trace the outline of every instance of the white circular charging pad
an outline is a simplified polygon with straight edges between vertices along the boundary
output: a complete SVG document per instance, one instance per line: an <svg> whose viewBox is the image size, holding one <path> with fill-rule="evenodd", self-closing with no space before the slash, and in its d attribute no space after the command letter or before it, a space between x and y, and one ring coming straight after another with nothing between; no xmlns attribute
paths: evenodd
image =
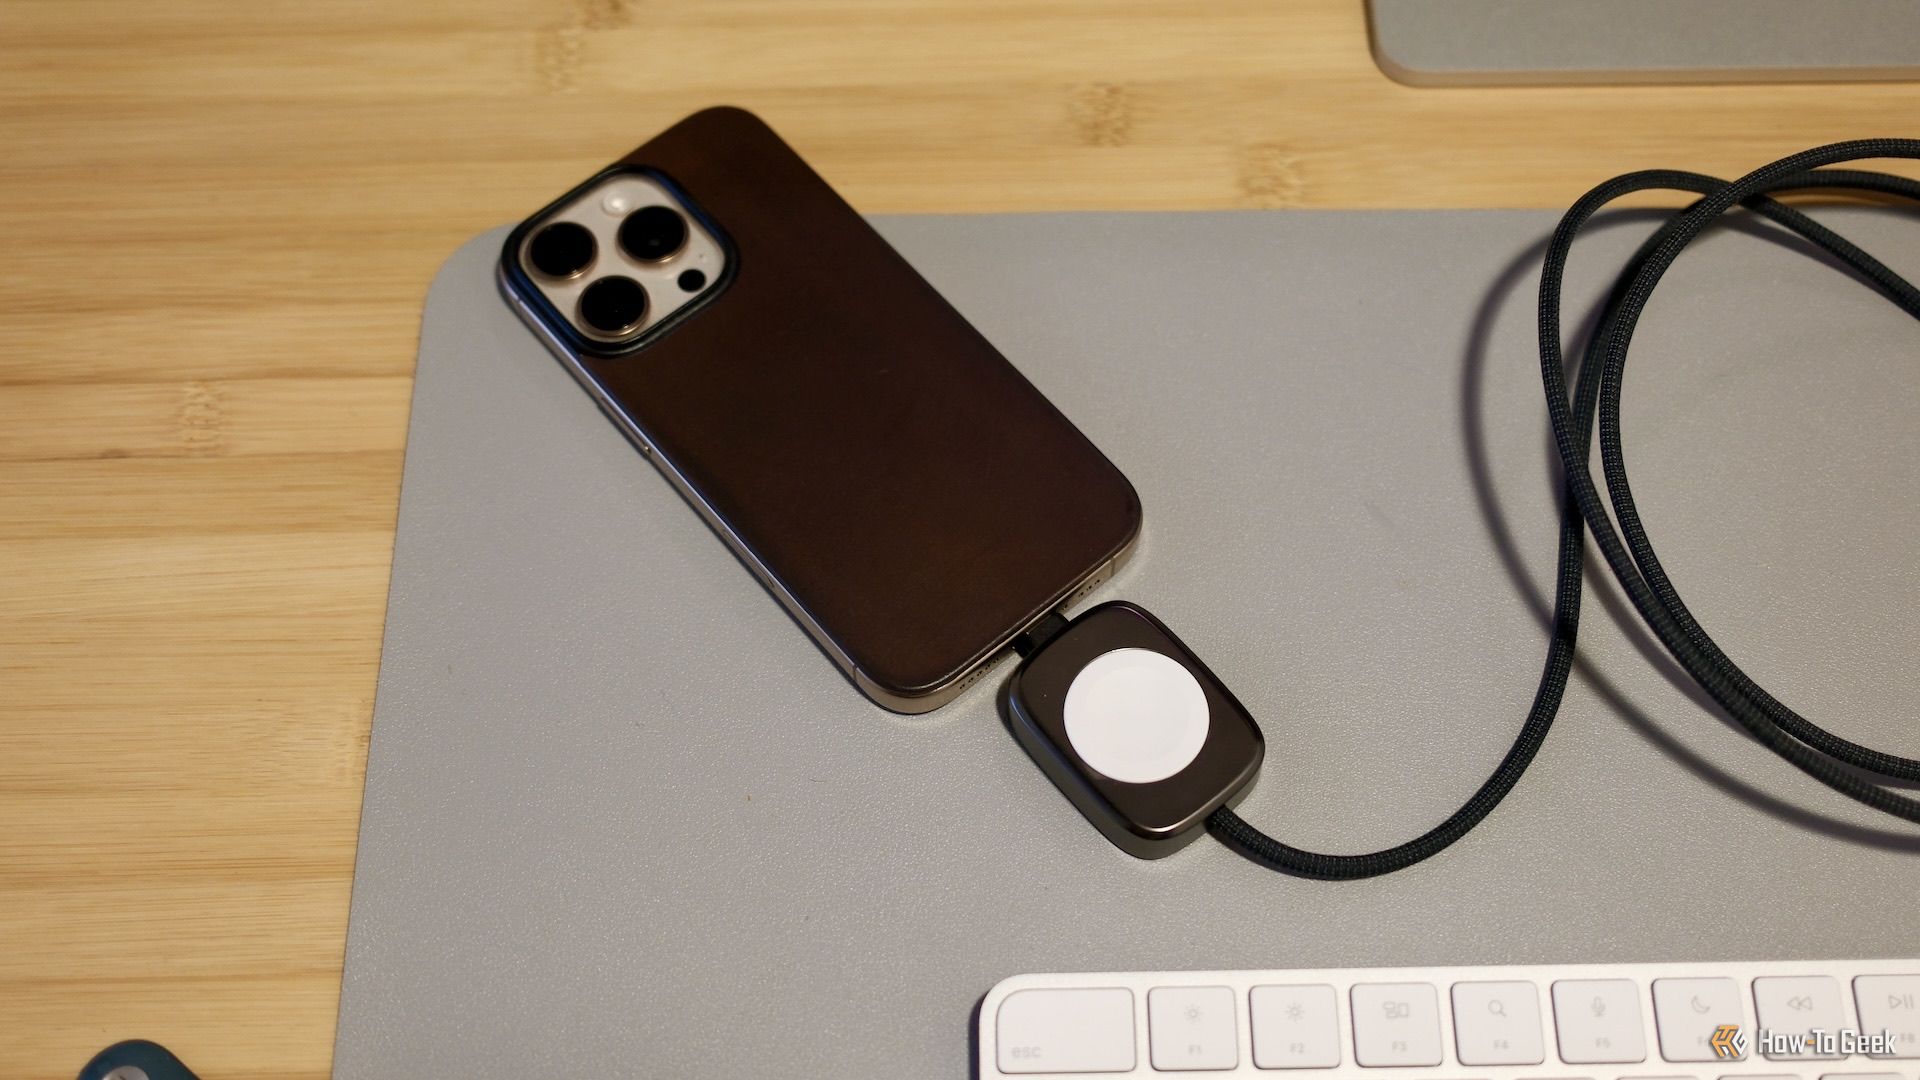
<svg viewBox="0 0 1920 1080"><path fill-rule="evenodd" d="M1104 653L1083 667L1070 684L1064 703L1065 730L1073 749L1088 766L1110 779L1137 784L1161 781L1185 769L1206 743L1210 722L1208 703L1198 680L1178 661L1149 649L1123 648Z"/></svg>

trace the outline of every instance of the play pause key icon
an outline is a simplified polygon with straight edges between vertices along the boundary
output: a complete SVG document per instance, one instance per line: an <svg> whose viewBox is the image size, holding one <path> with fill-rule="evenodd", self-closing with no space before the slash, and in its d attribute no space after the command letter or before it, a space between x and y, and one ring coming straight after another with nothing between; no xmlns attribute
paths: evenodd
<svg viewBox="0 0 1920 1080"><path fill-rule="evenodd" d="M1859 976L1854 981L1855 997L1862 1031L1866 1033L1892 1032L1895 1049L1891 1056L1899 1058L1920 1058L1920 974L1907 975Z"/></svg>

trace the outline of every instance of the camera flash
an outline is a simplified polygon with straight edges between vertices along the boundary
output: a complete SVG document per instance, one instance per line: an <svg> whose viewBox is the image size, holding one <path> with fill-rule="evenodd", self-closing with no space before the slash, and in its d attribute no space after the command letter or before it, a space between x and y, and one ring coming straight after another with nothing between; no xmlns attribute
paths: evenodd
<svg viewBox="0 0 1920 1080"><path fill-rule="evenodd" d="M616 192L608 192L601 201L601 206L604 212L611 216L622 216L632 209L632 204L626 195Z"/></svg>

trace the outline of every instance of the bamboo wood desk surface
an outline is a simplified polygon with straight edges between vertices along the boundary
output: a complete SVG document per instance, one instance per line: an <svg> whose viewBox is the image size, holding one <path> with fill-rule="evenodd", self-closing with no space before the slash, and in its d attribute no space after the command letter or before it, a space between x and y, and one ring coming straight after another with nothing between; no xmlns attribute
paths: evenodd
<svg viewBox="0 0 1920 1080"><path fill-rule="evenodd" d="M474 232L518 217L686 112L724 100L759 110L862 210L887 211L1099 208L1563 206L1593 182L1629 168L1674 165L1730 176L1786 152L1837 138L1912 133L1920 85L1414 90L1389 82L1370 64L1361 0L1054 0L1032 3L731 0L725 3L346 0L248 4L4 0L0 14L0 739L0 1077L68 1077L102 1045L134 1035L164 1041L210 1080L327 1075L419 307L438 262Z"/></svg>

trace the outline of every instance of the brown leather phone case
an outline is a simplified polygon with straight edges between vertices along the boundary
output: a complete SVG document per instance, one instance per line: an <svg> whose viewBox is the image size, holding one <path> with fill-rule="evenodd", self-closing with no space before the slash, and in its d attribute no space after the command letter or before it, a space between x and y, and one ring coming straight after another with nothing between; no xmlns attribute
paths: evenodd
<svg viewBox="0 0 1920 1080"><path fill-rule="evenodd" d="M514 258L538 214L508 237L502 261L502 286L530 318L547 323L549 344L570 354L588 389L866 693L896 711L923 712L949 699L1020 631L1098 581L1129 551L1140 525L1140 505L1127 478L762 121L739 108L717 108L695 113L612 166L647 171L676 187L728 249L729 273L708 300L624 355L597 354L592 343L557 332Z"/></svg>

